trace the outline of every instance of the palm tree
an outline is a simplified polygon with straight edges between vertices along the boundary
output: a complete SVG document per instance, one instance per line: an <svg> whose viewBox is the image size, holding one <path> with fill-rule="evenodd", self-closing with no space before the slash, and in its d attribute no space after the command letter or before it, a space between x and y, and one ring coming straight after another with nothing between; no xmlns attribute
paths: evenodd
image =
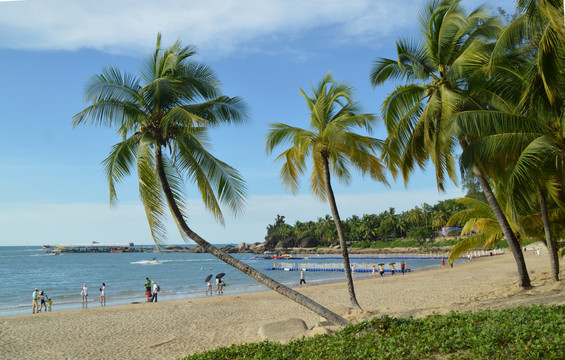
<svg viewBox="0 0 565 360"><path fill-rule="evenodd" d="M565 210L565 205L557 188L563 187L563 167L565 148L565 136L562 130L564 123L564 99L565 85L562 80L565 75L565 38L564 5L562 0L548 0L542 1L518 0L518 8L524 12L510 23L501 35L492 55L493 66L497 66L504 54L515 49L527 51L525 71L518 74L522 84L516 108L518 113L524 115L524 121L521 128L521 133L517 134L516 129L500 130L516 141L516 137L520 137L520 143L526 143L515 165L515 171L509 185L511 191L517 193L516 198L525 198L524 193L533 189L538 195L540 210L544 224L546 243L550 256L550 263L554 280L559 281L559 260L557 243L552 234L547 206L547 197L550 196ZM517 88L507 88L506 93L511 92Z"/></svg>
<svg viewBox="0 0 565 360"><path fill-rule="evenodd" d="M505 28L491 54L489 87L498 91L489 91L495 101L489 101L491 111L469 112L468 118L475 117L483 126L475 127L477 139L466 152L470 163L484 154L497 154L498 159L497 166L514 169L508 182L509 202L513 215L532 207L532 194L537 194L539 209L544 226L546 243L550 257L553 280L559 280L559 264L557 240L552 233L547 203L551 199L564 208L564 200L559 189L563 187L563 155L565 151L565 137L562 131L563 126L564 84L561 79L564 75L565 43L565 31L563 21L563 2L551 0L545 1L528 1L520 0L518 4L523 13L518 16ZM493 161L492 155L486 155L491 165ZM485 127L484 124L497 124L493 127Z"/></svg>
<svg viewBox="0 0 565 360"><path fill-rule="evenodd" d="M497 246L500 241L504 238L504 234L501 229L492 210L487 202L472 198L466 197L455 200L460 204L465 205L467 208L453 215L448 221L447 226L463 225L461 232L462 238L450 251L448 262L452 262L465 253L482 245L484 249L491 249ZM543 236L541 230L543 225L540 216L534 214L518 216L517 221L510 222L513 231L519 239L527 236L540 238ZM506 211L511 211L509 207L505 205ZM472 234L467 236L464 234ZM515 217L508 217L512 219Z"/></svg>
<svg viewBox="0 0 565 360"><path fill-rule="evenodd" d="M301 88L301 94L306 100L310 113L310 129L306 130L280 123L272 124L267 136L266 147L268 154L279 144L289 143L290 147L281 153L276 159L284 163L280 173L283 184L295 194L298 190L299 177L306 171L306 159L312 157L312 173L310 179L310 189L315 197L323 201L328 200L337 231L341 249L351 304L355 308L361 309L355 295L350 266L347 246L331 183L331 173L338 179L347 183L351 177L349 167L354 165L363 175L367 174L372 178L387 184L383 166L374 153L381 147L381 140L358 134L350 130L357 128L363 128L370 133L376 120L372 114L360 114L358 105L353 100L353 89L345 84L335 82L328 73L316 88L312 88L313 96L308 96Z"/></svg>
<svg viewBox="0 0 565 360"><path fill-rule="evenodd" d="M455 149L458 143L464 149L468 146L469 140L466 134L459 132L460 125L452 119L454 115L469 108L481 108L482 104L469 96L470 80L477 68L484 67L488 60L487 51L502 29L497 18L490 15L486 8L480 7L467 15L457 0L431 0L421 14L422 33L424 40L420 45L403 40L397 42L398 60L380 58L375 63L371 78L374 87L390 79L405 79L408 84L397 87L383 102L382 111L389 135L385 141L384 156L394 175L401 173L405 183L416 166L424 168L429 159L434 164L439 191L444 191L446 176L456 182ZM477 179L503 231L517 263L520 287L530 288L530 281L520 246L492 190L480 164L472 162L469 166Z"/></svg>
<svg viewBox="0 0 565 360"><path fill-rule="evenodd" d="M246 192L245 183L237 171L208 152L207 134L208 128L224 124L242 123L246 117L244 103L239 99L221 95L215 73L208 67L192 60L197 50L191 46L184 46L178 41L165 50L161 49L159 33L155 53L147 59L140 78L111 67L103 70L101 74L93 76L87 84L86 100L92 104L74 116L74 125L91 124L115 128L123 140L112 147L110 154L103 162L110 187L110 203L116 202L115 186L136 167L139 183L139 190L154 241L159 246L163 242L165 234L164 218L167 204L185 241L192 240L208 252L274 290L306 307L335 324L346 325L347 321L301 294L271 279L210 244L191 229L186 222L182 186L185 180L195 184L207 209L222 223L223 217L219 203L223 203L237 213L243 206Z"/></svg>

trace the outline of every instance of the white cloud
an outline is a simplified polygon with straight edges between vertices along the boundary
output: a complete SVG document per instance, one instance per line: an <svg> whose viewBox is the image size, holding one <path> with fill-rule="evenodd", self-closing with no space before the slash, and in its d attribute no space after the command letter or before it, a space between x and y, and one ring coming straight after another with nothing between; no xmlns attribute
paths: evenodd
<svg viewBox="0 0 565 360"><path fill-rule="evenodd" d="M72 50L87 48L116 52L135 51L144 53L153 46L157 32L162 31L167 44L180 36L185 41L216 52L229 52L248 45L252 40L271 41L279 37L300 36L306 31L315 30L328 33L330 42L339 43L343 41L365 42L370 43L389 34L396 29L410 25L419 4L416 0L403 1L381 0L348 1L342 0L265 0L185 1L168 0L154 1L122 1L30 0L8 6L4 4L0 16L0 46L21 49L57 49Z"/></svg>

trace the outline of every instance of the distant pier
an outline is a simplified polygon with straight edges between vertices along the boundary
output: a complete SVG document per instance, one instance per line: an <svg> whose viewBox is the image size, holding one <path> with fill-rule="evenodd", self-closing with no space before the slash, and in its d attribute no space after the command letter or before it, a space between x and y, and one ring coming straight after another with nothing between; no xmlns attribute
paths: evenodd
<svg viewBox="0 0 565 360"><path fill-rule="evenodd" d="M58 245L46 251L54 254L61 253L83 253L112 252L118 253L127 252L135 252L140 250L134 248L134 243L114 243L106 244L94 242L90 244L78 244Z"/></svg>

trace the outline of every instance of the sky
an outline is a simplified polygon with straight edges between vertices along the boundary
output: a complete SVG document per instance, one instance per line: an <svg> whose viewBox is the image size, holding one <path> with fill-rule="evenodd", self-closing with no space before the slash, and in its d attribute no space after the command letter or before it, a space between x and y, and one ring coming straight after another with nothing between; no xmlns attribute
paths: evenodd
<svg viewBox="0 0 565 360"><path fill-rule="evenodd" d="M131 176L118 186L118 207L110 207L108 185L100 163L119 139L111 129L86 126L72 128L72 117L88 105L84 100L84 86L89 77L100 72L105 66L115 66L126 72L136 73L145 57L154 51L157 33L162 32L162 46L168 46L178 39L199 48L198 60L212 67L218 74L225 95L242 97L251 111L246 126L232 126L212 130L213 154L237 169L246 181L248 196L245 210L236 217L224 209L225 227L218 223L204 209L195 188L187 182L188 224L211 244L263 242L268 225L280 214L287 223L315 220L330 213L329 204L317 201L309 192L307 174L302 178L300 192L295 197L283 188L278 176L281 164L273 161L282 148L269 155L265 151L265 137L270 123L280 122L304 128L308 128L309 114L299 88L307 92L329 72L337 81L346 82L356 89L355 98L366 112L380 114L380 104L393 87L392 83L373 89L369 82L370 67L378 57L395 58L395 41L402 37L418 39L418 14L424 2L413 0L296 0L152 1L0 0L0 126L3 150L0 155L0 245L87 244L91 242L153 244L143 208L139 199L136 176ZM355 174L350 185L333 183L341 218L346 219L352 215L377 214L392 207L398 213L426 203L433 205L441 200L462 196L464 191L451 183L445 193L438 193L432 167L417 171L407 184L389 177L390 187ZM182 243L174 222L169 220L167 244ZM511 11L514 7L512 0L497 1L489 4ZM387 134L381 123L372 136L383 139ZM461 4L470 9L483 2L465 0Z"/></svg>

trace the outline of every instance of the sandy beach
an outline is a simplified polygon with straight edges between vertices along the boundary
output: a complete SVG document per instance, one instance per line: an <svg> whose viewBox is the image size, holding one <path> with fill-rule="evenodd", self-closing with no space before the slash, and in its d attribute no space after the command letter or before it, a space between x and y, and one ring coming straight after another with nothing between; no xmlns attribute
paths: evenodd
<svg viewBox="0 0 565 360"><path fill-rule="evenodd" d="M229 286L226 295L155 303L143 303L99 308L95 302L87 309L15 316L0 318L0 341L3 359L25 359L38 358L61 359L140 359L144 358L163 359L175 359L196 352L230 344L261 341L257 334L260 325L292 318L302 318L310 328L321 320L317 315L273 291L229 295ZM381 313L396 317L412 316L421 317L433 312L446 313L452 310L460 311L503 308L534 304L565 304L565 281L551 282L547 251L543 246L541 257L530 251L524 254L533 285L532 290L520 290L517 285L516 266L512 254L482 258L450 268L440 268L406 274L355 281L357 297L365 312L355 312L349 309L347 291L344 283L329 284L297 289L302 293L353 322L357 322Z"/></svg>

